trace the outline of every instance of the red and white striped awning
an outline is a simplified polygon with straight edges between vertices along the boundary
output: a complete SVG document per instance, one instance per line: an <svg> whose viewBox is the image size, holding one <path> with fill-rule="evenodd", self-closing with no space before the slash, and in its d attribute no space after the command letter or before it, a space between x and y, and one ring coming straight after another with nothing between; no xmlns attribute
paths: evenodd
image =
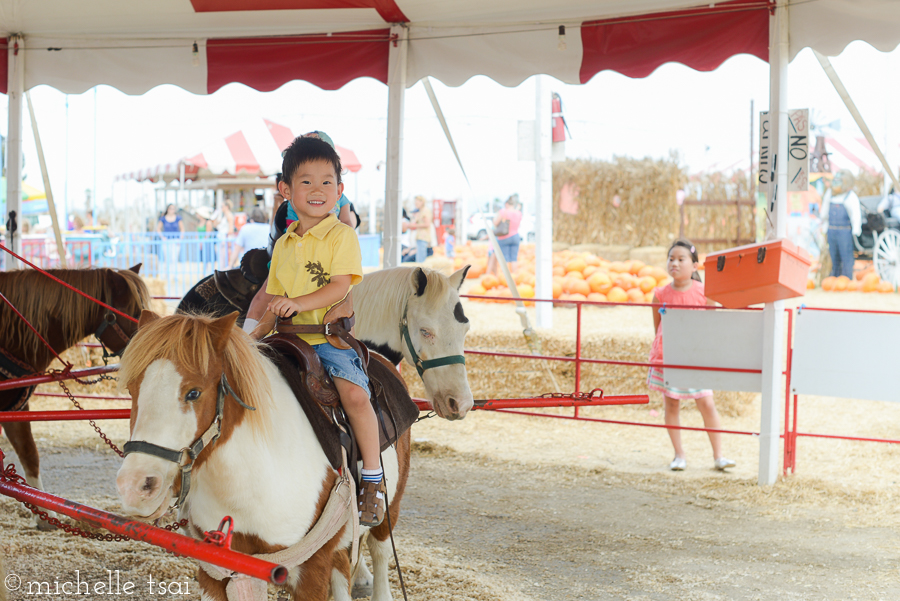
<svg viewBox="0 0 900 601"><path fill-rule="evenodd" d="M439 0L169 0L139 1L0 0L0 37L23 36L0 44L0 92L6 92L8 53L25 50L24 88L45 84L67 93L80 93L100 83L137 95L161 84L173 84L197 94L211 93L235 81L266 92L293 80L304 80L324 89L337 89L356 78L369 77L387 83L389 49L396 44L390 26L402 23L408 33L407 87L430 75L449 85L459 85L476 75L485 75L504 85L516 85L534 74L547 74L567 83L583 83L607 68L632 77L645 77L665 62L679 62L698 70L712 70L732 55L744 53L768 60L770 0L735 0L702 3L697 0ZM827 55L836 55L851 41L863 39L880 50L892 50L900 41L900 3L895 0L820 0L787 3L791 58L808 45Z"/></svg>
<svg viewBox="0 0 900 601"><path fill-rule="evenodd" d="M853 172L866 171L872 174L880 173L883 169L879 159L869 143L861 134L857 136L843 135L833 133L825 139L829 160L833 166L833 171L840 169L847 169Z"/></svg>
<svg viewBox="0 0 900 601"><path fill-rule="evenodd" d="M261 119L234 133L207 145L197 154L172 163L161 164L151 168L121 175L116 179L123 180L132 179L140 181L169 182L180 179L183 164L185 180L192 180L232 176L269 177L281 171L282 161L281 153L293 140L295 136L289 128L266 119ZM353 172L359 171L362 166L353 151L336 145L344 169Z"/></svg>

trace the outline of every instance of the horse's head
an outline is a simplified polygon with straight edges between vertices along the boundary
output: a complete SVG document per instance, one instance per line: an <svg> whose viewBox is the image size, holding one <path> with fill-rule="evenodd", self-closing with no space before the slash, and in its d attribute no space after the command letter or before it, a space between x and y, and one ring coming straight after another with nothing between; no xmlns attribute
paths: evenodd
<svg viewBox="0 0 900 601"><path fill-rule="evenodd" d="M465 336L470 326L460 301L459 291L469 267L465 266L448 278L437 272L418 268L411 272L409 283L410 292L406 307L405 319L407 332L401 341L402 353L407 360L417 367L428 395L438 416L449 420L462 419L473 405L473 396L468 384L467 374L463 358Z"/></svg>
<svg viewBox="0 0 900 601"><path fill-rule="evenodd" d="M120 387L126 387L132 396L131 437L125 447L126 457L115 481L125 514L152 519L162 516L169 508L173 497L183 500L187 493L191 470L200 466L210 454L201 452L216 441L222 445L247 412L227 397L237 398L224 376L227 372L233 382L244 380L243 369L252 370L257 366L253 358L252 343L234 327L237 313L217 319L195 316L177 315L161 318L148 310L141 314L139 331L125 353L120 367Z"/></svg>
<svg viewBox="0 0 900 601"><path fill-rule="evenodd" d="M149 309L151 297L146 285L139 276L140 263L126 270L107 270L106 285L108 292L108 304L137 319L143 310ZM104 356L121 354L138 329L138 324L100 306L100 315L95 335L107 351Z"/></svg>

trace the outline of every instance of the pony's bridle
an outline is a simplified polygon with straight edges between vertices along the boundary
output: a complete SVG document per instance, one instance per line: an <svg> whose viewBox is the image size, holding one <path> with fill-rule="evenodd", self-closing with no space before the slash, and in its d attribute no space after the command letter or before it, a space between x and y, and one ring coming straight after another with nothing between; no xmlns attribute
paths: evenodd
<svg viewBox="0 0 900 601"><path fill-rule="evenodd" d="M443 357L422 361L418 355L412 343L409 333L407 314L408 308L408 300L404 308L403 316L400 322L400 327L401 335L405 341L414 364L421 379L426 370L442 366L454 364L461 364L465 365L465 357L462 355L450 355Z"/></svg>
<svg viewBox="0 0 900 601"><path fill-rule="evenodd" d="M181 470L181 489L175 507L180 507L187 496L190 488L192 468L195 460L203 450L217 440L220 434L226 394L234 398L237 403L248 410L255 411L255 408L244 403L237 395L230 385L223 371L218 388L215 416L207 430L190 445L178 451L143 441L130 441L124 444L124 456L134 453L143 453L178 464Z"/></svg>
<svg viewBox="0 0 900 601"><path fill-rule="evenodd" d="M94 334L100 343L103 351L103 358L105 364L110 357L120 357L131 339L118 324L117 320L117 316L113 311L107 310L102 319L100 324ZM118 346L119 350L114 352L108 349Z"/></svg>

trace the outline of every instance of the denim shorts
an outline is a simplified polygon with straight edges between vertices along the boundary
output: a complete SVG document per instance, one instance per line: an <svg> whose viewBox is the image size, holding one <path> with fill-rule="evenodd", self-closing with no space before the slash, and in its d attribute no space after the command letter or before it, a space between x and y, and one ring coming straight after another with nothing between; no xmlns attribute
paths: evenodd
<svg viewBox="0 0 900 601"><path fill-rule="evenodd" d="M333 378L340 378L348 381L358 386L368 392L369 380L362 366L360 358L353 349L339 349L326 342L313 346L326 372Z"/></svg>
<svg viewBox="0 0 900 601"><path fill-rule="evenodd" d="M518 233L503 239L498 239L498 244L504 257L507 262L516 262L521 238Z"/></svg>

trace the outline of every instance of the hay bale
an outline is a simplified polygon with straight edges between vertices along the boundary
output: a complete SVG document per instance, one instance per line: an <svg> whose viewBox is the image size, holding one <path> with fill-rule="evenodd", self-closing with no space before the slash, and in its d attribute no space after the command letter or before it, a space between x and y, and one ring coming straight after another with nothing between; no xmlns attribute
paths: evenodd
<svg viewBox="0 0 900 601"><path fill-rule="evenodd" d="M553 216L554 238L576 244L583 243L616 244L630 247L665 244L678 232L678 207L676 203L676 193L686 181L684 170L678 164L677 155L662 160L616 157L611 161L577 159L553 164L554 212ZM560 207L560 193L568 185L577 189L577 214L564 213Z"/></svg>
<svg viewBox="0 0 900 601"><path fill-rule="evenodd" d="M632 260L638 260L647 265L662 268L666 267L668 246L649 246L631 249L628 258Z"/></svg>

